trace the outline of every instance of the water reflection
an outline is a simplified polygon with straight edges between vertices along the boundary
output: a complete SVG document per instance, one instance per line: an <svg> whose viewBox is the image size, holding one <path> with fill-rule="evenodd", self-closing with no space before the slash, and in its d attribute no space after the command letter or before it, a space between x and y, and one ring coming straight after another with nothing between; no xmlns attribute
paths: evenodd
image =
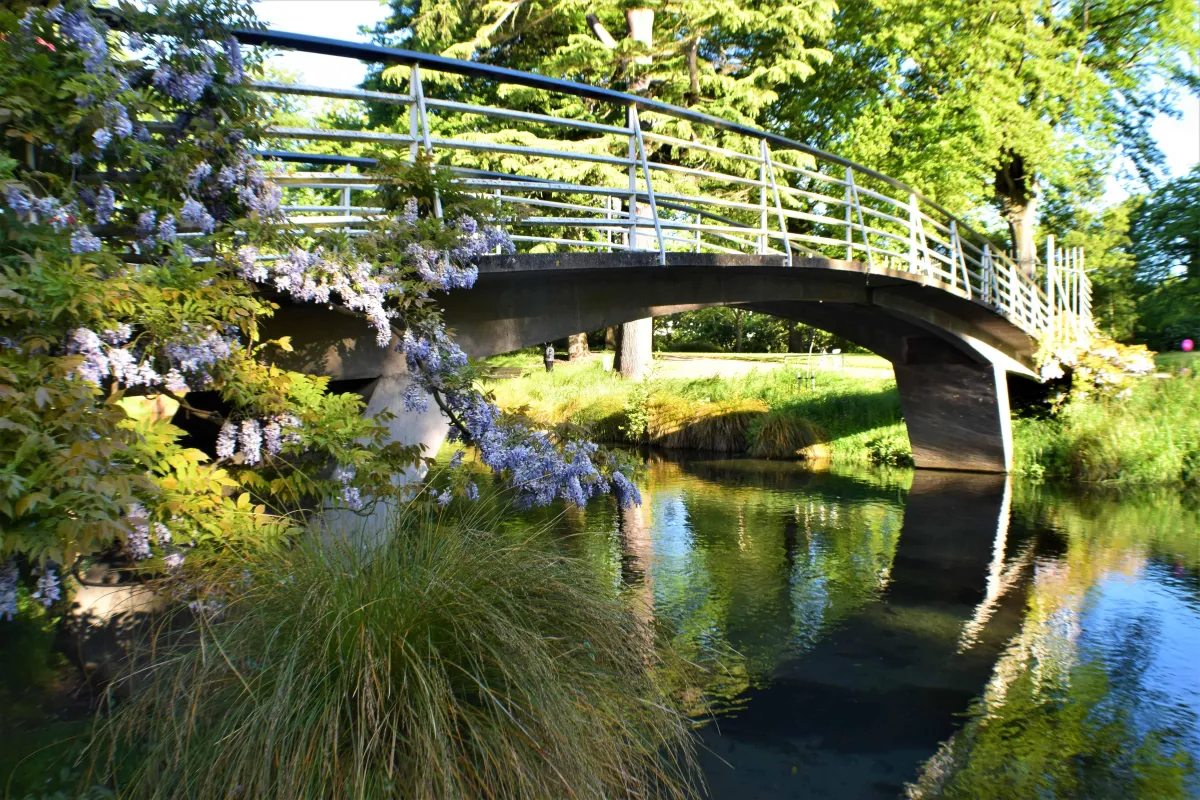
<svg viewBox="0 0 1200 800"><path fill-rule="evenodd" d="M1200 753L1200 594L1196 577L1200 559L1197 513L1170 495L1148 499L1072 498L1011 483L1002 477L939 473L849 475L811 472L795 465L741 460L670 462L654 459L643 481L644 507L629 512L593 507L563 518L581 552L635 603L647 631L666 626L687 658L711 668L689 677L680 694L713 713L701 729L711 795L718 798L1025 797L1197 797L1195 759Z"/></svg>

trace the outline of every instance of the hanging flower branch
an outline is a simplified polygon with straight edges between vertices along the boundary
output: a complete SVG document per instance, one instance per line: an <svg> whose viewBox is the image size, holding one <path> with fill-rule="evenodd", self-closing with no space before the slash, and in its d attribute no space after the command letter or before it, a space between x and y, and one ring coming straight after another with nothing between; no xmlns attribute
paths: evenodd
<svg viewBox="0 0 1200 800"><path fill-rule="evenodd" d="M0 14L0 282L0 462L9 466L0 475L0 616L12 613L13 553L38 570L38 599L48 604L58 597L56 565L72 564L79 555L118 547L140 568L174 569L192 546L271 542L296 530L305 509L334 504L365 511L371 500L400 496L391 476L423 461L419 448L391 443L380 420L365 418L358 395L329 393L326 379L277 366L290 341L261 339L260 325L282 302L331 304L359 315L378 346L402 348L415 381L405 403L418 409L429 395L454 422L456 437L477 447L482 461L514 486L521 504L545 504L559 497L578 504L611 490L623 504L638 501L636 490L611 458L589 443L570 441L504 416L476 386L474 369L447 335L432 294L472 287L480 254L513 248L491 205L460 192L422 156L415 165L390 153L377 153L380 213L357 232L305 230L280 211L284 192L274 178L281 167L256 157L273 110L245 81L259 57L242 53L230 30L256 25L250 4L233 0L183 0L153 3L149 12L125 3L103 20L81 1ZM156 404L166 399L209 427L212 456L183 444L184 434ZM444 220L431 214L435 195L446 210ZM220 402L192 402L203 391Z"/></svg>

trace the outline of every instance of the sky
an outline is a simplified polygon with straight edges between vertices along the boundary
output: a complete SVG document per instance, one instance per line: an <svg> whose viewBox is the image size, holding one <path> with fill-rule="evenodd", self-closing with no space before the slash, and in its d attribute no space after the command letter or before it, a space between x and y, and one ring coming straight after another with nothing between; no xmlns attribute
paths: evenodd
<svg viewBox="0 0 1200 800"><path fill-rule="evenodd" d="M260 19L273 29L347 40L368 41L368 37L359 33L359 26L370 26L386 17L387 7L379 0L258 0L254 4ZM1177 120L1161 115L1154 124L1152 130L1166 156L1169 173L1173 177L1187 172L1200 161L1200 96L1189 96L1180 104L1183 117ZM347 59L296 53L284 53L275 57L274 63L284 69L297 74L301 81L337 88L353 88L365 75L365 65ZM1115 202L1128 195L1128 191L1115 177L1109 180L1106 201Z"/></svg>

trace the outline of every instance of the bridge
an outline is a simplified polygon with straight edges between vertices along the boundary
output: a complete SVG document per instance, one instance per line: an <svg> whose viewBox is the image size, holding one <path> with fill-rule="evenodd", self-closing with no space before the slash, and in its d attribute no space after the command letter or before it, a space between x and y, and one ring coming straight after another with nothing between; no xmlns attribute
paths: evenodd
<svg viewBox="0 0 1200 800"><path fill-rule="evenodd" d="M716 305L735 306L813 325L864 346L892 362L917 467L1007 472L1012 462L1007 373L1034 376L1038 344L1085 339L1091 332L1090 286L1081 252L1046 243L1045 259L1022 265L946 209L901 182L848 160L766 131L632 94L424 53L275 31L238 31L241 43L286 48L400 68L404 91L386 92L264 82L255 85L264 94L349 100L395 109L395 131L274 126L274 147L263 154L297 166L278 180L289 189L286 210L295 224L357 231L384 209L371 205L374 159L314 152L312 142L337 142L429 153L458 189L490 197L509 213L517 254L484 256L475 288L445 295L446 320L464 351L479 358L638 319ZM299 304L280 310L274 332L291 334L296 351L292 366L339 379L367 380L368 410L396 412L393 436L437 447L446 426L433 415L405 414L399 399L407 383L402 356L378 345L362 321ZM442 99L465 80L487 89L492 105Z"/></svg>

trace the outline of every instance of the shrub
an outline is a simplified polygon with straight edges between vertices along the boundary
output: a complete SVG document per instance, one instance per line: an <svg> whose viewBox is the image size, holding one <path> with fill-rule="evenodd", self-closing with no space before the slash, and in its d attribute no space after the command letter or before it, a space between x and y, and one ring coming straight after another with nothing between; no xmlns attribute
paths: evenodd
<svg viewBox="0 0 1200 800"><path fill-rule="evenodd" d="M722 353L727 352L726 348L707 340L699 340L697 341L686 341L671 344L667 349L672 352L691 352L714 353Z"/></svg>
<svg viewBox="0 0 1200 800"><path fill-rule="evenodd" d="M1132 378L1122 398L1074 397L1048 419L1017 419L1014 424L1015 466L1019 471L1052 479L1130 484L1175 484L1192 480L1195 452L1200 449L1200 380L1186 377L1161 378Z"/></svg>
<svg viewBox="0 0 1200 800"><path fill-rule="evenodd" d="M412 511L394 522L393 536L375 547L310 538L292 552L254 557L225 567L226 604L218 619L205 619L183 645L160 634L154 664L145 671L147 686L104 722L91 750L98 765L118 779L123 797L371 797L389 795L423 798L686 796L694 774L688 721L664 703L649 654L635 648L637 624L613 593L581 565L533 541L519 541L426 512Z"/></svg>

